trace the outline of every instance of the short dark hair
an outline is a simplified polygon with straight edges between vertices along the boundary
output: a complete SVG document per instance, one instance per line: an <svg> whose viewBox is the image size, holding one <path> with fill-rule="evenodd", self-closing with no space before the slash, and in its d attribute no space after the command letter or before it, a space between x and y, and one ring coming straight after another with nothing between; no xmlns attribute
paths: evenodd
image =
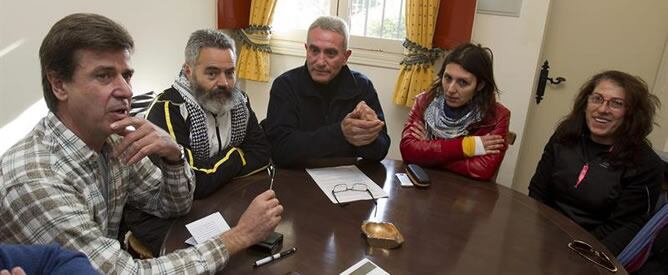
<svg viewBox="0 0 668 275"><path fill-rule="evenodd" d="M496 103L496 96L499 91L494 78L493 67L493 54L490 48L470 43L465 43L454 48L446 57L436 78L429 89L430 97L435 98L439 92L443 92L441 82L444 75L445 69L448 64L453 63L460 65L464 69L475 76L477 80L477 85L484 85L479 91L477 87L475 93L471 101L485 117L493 108Z"/></svg>
<svg viewBox="0 0 668 275"><path fill-rule="evenodd" d="M570 144L577 143L584 135L588 135L590 131L587 126L585 114L589 96L603 79L611 81L623 89L625 97L624 102L625 112L623 122L614 134L618 137L624 132L624 138L616 138L610 153L610 158L614 164L631 164L635 158L635 154L643 144L651 145L647 137L651 132L653 128L656 110L660 107L660 102L657 96L651 94L645 81L638 77L620 71L608 70L597 74L583 84L575 100L571 111L559 124L555 132L555 137L559 143Z"/></svg>
<svg viewBox="0 0 668 275"><path fill-rule="evenodd" d="M216 48L225 50L230 48L234 53L235 49L234 40L220 30L208 29L201 29L203 30L198 30L192 33L187 43L185 50L185 62L193 67L200 53L203 48Z"/></svg>
<svg viewBox="0 0 668 275"><path fill-rule="evenodd" d="M55 96L47 76L50 72L56 77L64 81L71 81L79 60L78 51L83 49L99 51L134 50L134 41L125 28L108 18L97 14L77 13L67 16L55 23L43 40L39 50L43 91L45 101L49 109L53 112L57 111L58 100Z"/></svg>

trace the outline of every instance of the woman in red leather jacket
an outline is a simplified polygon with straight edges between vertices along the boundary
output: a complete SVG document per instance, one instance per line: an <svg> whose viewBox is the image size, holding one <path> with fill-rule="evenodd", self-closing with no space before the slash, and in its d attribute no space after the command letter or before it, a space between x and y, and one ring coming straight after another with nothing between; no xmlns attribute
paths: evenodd
<svg viewBox="0 0 668 275"><path fill-rule="evenodd" d="M503 159L507 146L505 141L508 131L510 111L495 100L498 90L493 76L492 51L488 48L468 43L457 47L448 54L436 79L429 90L418 95L403 130L400 149L404 161L427 167L446 169L478 180L490 180L495 174Z"/></svg>

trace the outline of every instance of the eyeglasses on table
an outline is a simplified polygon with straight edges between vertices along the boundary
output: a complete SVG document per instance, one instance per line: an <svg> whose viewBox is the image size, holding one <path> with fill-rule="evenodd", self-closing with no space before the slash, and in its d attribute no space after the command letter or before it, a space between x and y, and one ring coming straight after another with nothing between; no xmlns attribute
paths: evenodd
<svg viewBox="0 0 668 275"><path fill-rule="evenodd" d="M568 247L573 250L586 259L614 273L618 269L606 254L600 251L596 250L589 244L583 241L578 240L574 240L568 244Z"/></svg>
<svg viewBox="0 0 668 275"><path fill-rule="evenodd" d="M338 184L333 187L332 191L332 195L336 201L338 205L343 207L344 206L348 204L346 203L341 203L338 198L337 194L345 192L364 192L368 193L372 200L375 205L377 205L376 200L372 193L369 189L367 185L363 183L355 183L351 185L343 184Z"/></svg>

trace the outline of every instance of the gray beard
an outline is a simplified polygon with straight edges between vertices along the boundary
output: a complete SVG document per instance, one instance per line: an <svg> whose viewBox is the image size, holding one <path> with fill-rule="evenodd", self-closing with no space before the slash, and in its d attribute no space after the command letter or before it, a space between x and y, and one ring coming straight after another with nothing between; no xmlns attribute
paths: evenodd
<svg viewBox="0 0 668 275"><path fill-rule="evenodd" d="M192 82L190 86L194 88L192 92L196 100L201 107L205 110L215 114L220 114L229 112L233 107L233 95L236 91L236 88L234 88L230 91L221 91L217 89L207 92L202 89L196 85L192 85ZM221 97L216 95L220 93L229 93L229 96Z"/></svg>
<svg viewBox="0 0 668 275"><path fill-rule="evenodd" d="M201 107L207 111L216 114L220 114L229 112L232 109L233 105L231 98L227 98L226 100L218 100L209 98L199 97L198 96L197 100Z"/></svg>

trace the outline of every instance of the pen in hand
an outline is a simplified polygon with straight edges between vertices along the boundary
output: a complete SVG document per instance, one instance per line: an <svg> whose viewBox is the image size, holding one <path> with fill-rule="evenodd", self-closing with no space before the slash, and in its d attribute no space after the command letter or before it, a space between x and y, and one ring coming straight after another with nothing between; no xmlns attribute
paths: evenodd
<svg viewBox="0 0 668 275"><path fill-rule="evenodd" d="M258 267L262 265L270 262L274 260L282 258L292 254L297 251L295 247L289 249L273 255L263 258L259 260L254 263L253 267Z"/></svg>
<svg viewBox="0 0 668 275"><path fill-rule="evenodd" d="M267 167L267 171L270 178L270 185L269 190L273 190L273 185L275 174L275 168L271 162L270 162L268 166Z"/></svg>

